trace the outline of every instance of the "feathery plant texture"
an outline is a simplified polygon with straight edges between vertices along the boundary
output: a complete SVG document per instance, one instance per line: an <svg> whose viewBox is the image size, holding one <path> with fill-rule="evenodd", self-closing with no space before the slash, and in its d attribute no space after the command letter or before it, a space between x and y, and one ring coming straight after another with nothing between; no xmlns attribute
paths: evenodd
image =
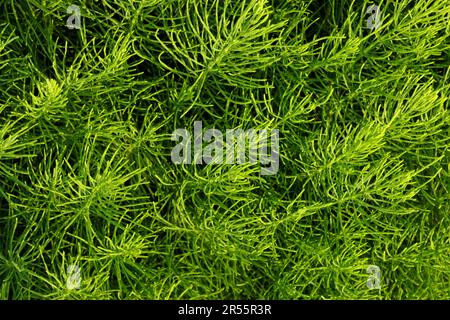
<svg viewBox="0 0 450 320"><path fill-rule="evenodd" d="M450 78L450 0L348 1L276 0L48 0L0 1L0 299L450 299L450 119L449 112ZM194 121L202 121L205 128L280 129L280 169L275 176L261 176L256 164L175 165L170 161L171 133L178 128L192 129ZM378 4L383 16L380 28L373 30L366 28L367 6ZM68 6L79 5L82 17L80 30L66 28ZM81 268L81 288L68 290L66 270L72 264ZM379 290L367 288L367 265L379 266L382 276Z"/></svg>

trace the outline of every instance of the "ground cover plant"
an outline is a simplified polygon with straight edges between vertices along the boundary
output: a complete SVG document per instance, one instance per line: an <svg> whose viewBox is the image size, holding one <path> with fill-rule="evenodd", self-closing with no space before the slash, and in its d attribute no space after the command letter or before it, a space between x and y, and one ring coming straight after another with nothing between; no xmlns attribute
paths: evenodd
<svg viewBox="0 0 450 320"><path fill-rule="evenodd" d="M449 152L450 0L348 1L276 0L79 0L0 0L0 299L450 299L450 156ZM261 175L258 163L176 164L171 161L172 133L179 128L192 129L195 121L202 121L204 129L279 130L279 169L275 175ZM371 4L380 7L381 18L376 28L370 28ZM79 6L80 17L73 18L69 6ZM69 29L68 18L81 24Z"/></svg>

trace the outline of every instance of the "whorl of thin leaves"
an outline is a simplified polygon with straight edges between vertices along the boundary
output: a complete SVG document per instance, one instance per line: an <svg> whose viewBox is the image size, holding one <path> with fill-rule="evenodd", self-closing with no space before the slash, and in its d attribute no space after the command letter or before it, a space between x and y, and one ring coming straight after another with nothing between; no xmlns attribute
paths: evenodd
<svg viewBox="0 0 450 320"><path fill-rule="evenodd" d="M374 31L366 27L368 1L232 0L185 0L37 1L0 0L0 299L449 299L450 255L450 117L449 113L450 79L450 1L423 0L380 1L382 25ZM192 132L195 121L202 121L204 129L280 130L280 168L275 176L262 176L257 164L176 165L171 162L172 132L179 127ZM382 272L381 289L372 291L366 286L368 265L377 265ZM81 7L81 29L67 29L67 8L73 4Z"/></svg>

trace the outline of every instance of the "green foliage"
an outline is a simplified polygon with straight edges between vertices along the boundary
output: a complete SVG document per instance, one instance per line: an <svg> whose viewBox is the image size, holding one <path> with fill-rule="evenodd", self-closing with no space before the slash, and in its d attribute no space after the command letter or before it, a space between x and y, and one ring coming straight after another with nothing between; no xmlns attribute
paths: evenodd
<svg viewBox="0 0 450 320"><path fill-rule="evenodd" d="M68 0L0 1L0 299L450 299L450 110L450 1L419 0L381 1L382 27L372 31L366 28L368 1L170 0L85 0L74 3L81 8L81 30L66 28ZM178 128L193 128L194 121L202 121L206 128L280 129L280 170L275 176L262 176L256 164L174 165L170 158L172 132ZM83 279L79 290L66 289L66 271L69 265L79 265ZM368 290L366 266L378 265L382 273L381 289Z"/></svg>

